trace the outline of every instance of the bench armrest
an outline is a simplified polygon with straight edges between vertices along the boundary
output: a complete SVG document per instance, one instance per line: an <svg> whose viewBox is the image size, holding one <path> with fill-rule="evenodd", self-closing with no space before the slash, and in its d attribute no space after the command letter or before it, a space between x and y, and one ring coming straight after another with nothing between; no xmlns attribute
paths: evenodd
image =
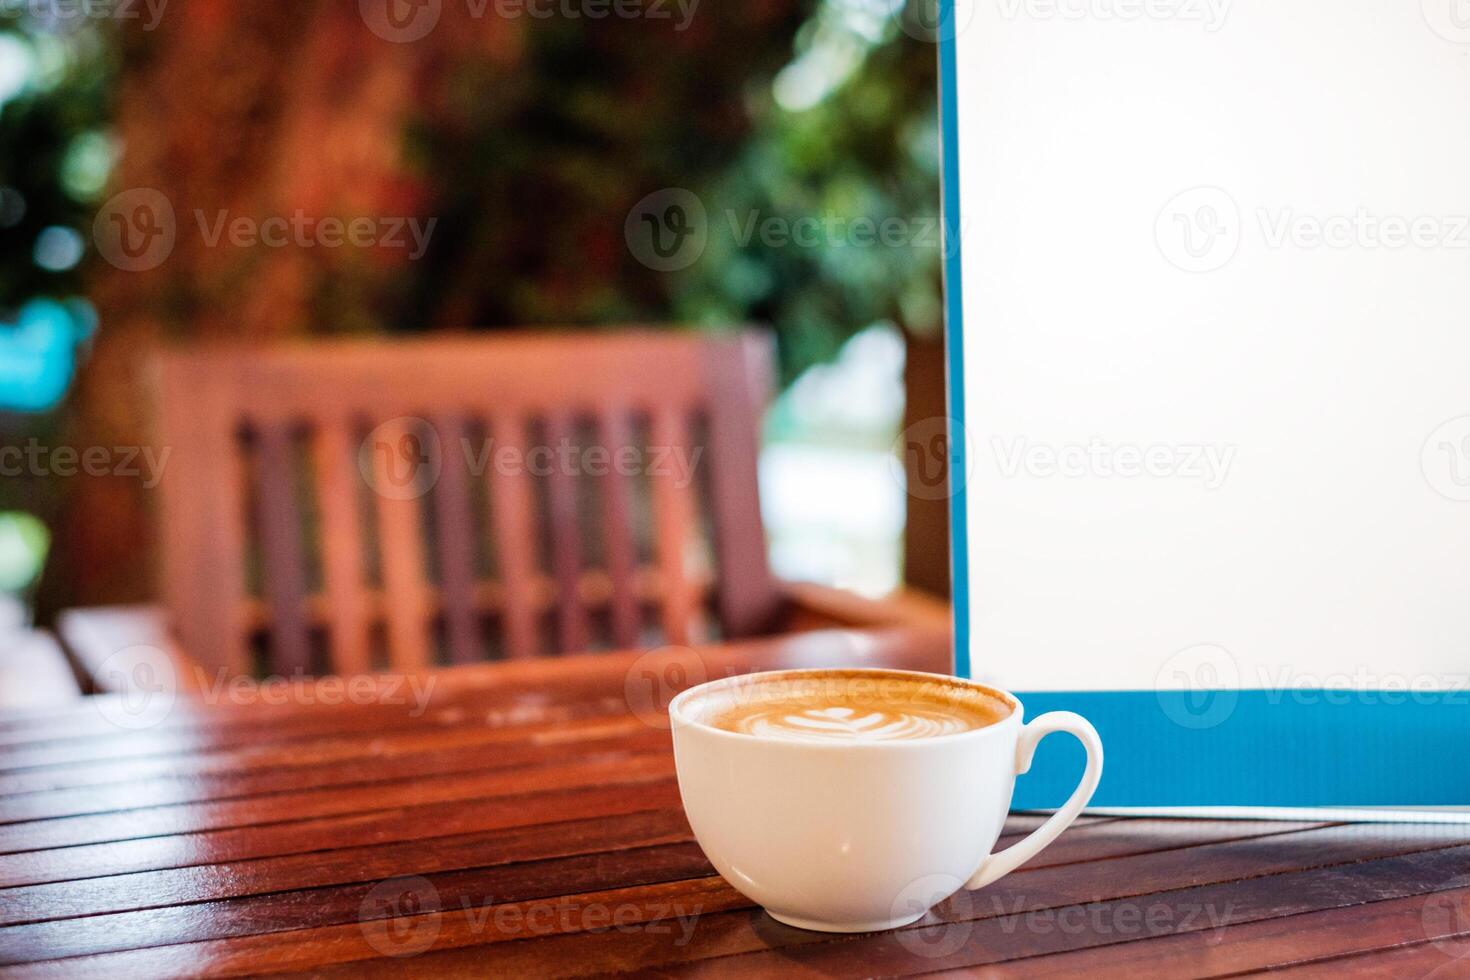
<svg viewBox="0 0 1470 980"><path fill-rule="evenodd" d="M0 631L0 710L8 711L21 709L42 708L66 704L80 697L82 692L71 666L54 637L42 630L21 629Z"/></svg>
<svg viewBox="0 0 1470 980"><path fill-rule="evenodd" d="M139 680L135 669L147 660L156 666L161 663L172 669L177 693L196 694L204 685L204 672L197 663L180 649L168 628L166 615L161 608L153 606L108 606L67 610L58 616L57 629L64 644L81 672L97 693L125 693Z"/></svg>
<svg viewBox="0 0 1470 980"><path fill-rule="evenodd" d="M950 631L951 615L948 603L929 594L913 589L900 589L880 599L868 598L849 591L810 583L782 583L787 608L783 624L785 632L838 627L852 628L902 626L935 631Z"/></svg>

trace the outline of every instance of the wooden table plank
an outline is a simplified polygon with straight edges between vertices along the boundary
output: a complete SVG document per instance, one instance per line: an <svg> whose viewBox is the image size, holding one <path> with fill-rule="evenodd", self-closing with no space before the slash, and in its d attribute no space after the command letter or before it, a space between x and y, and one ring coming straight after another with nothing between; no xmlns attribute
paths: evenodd
<svg viewBox="0 0 1470 980"><path fill-rule="evenodd" d="M551 823L572 819L609 817L642 810L678 807L678 792L673 778L641 784L636 795L619 786L599 786L537 794L478 799L470 807L459 801L190 834L173 835L0 855L0 887L67 881L168 868L208 865L378 843Z"/></svg>
<svg viewBox="0 0 1470 980"><path fill-rule="evenodd" d="M1271 971L1270 976L1284 980L1334 980L1346 975L1372 980L1403 980L1408 977L1423 980L1459 980L1470 975L1470 959L1446 953L1439 943L1422 942L1348 956L1327 958L1315 963L1287 967Z"/></svg>
<svg viewBox="0 0 1470 980"><path fill-rule="evenodd" d="M378 753L337 761L331 765L254 767L187 777L171 774L102 785L32 792L6 800L5 818L17 822L112 812L121 810L288 793L300 789L394 784L441 776L461 776L479 772L547 765L563 759L573 750L583 760L623 758L667 749L667 735L645 729L610 738L594 738L574 742L502 741L453 747L439 743L427 751L390 755Z"/></svg>
<svg viewBox="0 0 1470 980"><path fill-rule="evenodd" d="M699 960L670 972L676 975L829 976L869 970L899 974L1007 963L1017 975L1045 975L1044 967L1033 971L1024 960L1066 950L1096 950L1115 945L1132 945L1151 936L1200 931L1218 943L1229 943L1235 926L1269 917L1345 907L1434 891L1470 860L1470 845L1365 861L1346 861L1333 865L1227 881L1200 887L1168 888L1118 899L1105 897L1034 909L1004 892L985 901L984 892L944 908L924 922L903 931L850 938L809 941L804 935L787 947L716 960ZM1129 968L1114 973L1092 972L1092 976L1137 977ZM1161 964L1163 976L1195 974Z"/></svg>
<svg viewBox="0 0 1470 980"><path fill-rule="evenodd" d="M1060 980L1097 980L1108 977L1153 977L1170 971L1195 977L1231 976L1382 950L1418 936L1446 950L1446 959L1463 959L1470 968L1470 927L1455 916L1432 914L1437 906L1470 902L1470 886L1329 909L1280 916L1235 924L1224 930L1208 929L1176 932L1105 946L1034 957L974 970L933 973L925 976L999 978L1043 976Z"/></svg>
<svg viewBox="0 0 1470 980"><path fill-rule="evenodd" d="M1329 958L1270 971L1270 976L1286 980L1315 980L1327 977L1360 977L1364 980L1405 980L1406 976L1418 980L1457 980L1470 975L1470 963L1462 956L1447 954L1439 943L1417 942L1371 952Z"/></svg>
<svg viewBox="0 0 1470 980"><path fill-rule="evenodd" d="M57 764L0 774L0 797L112 784L133 785L157 777L178 779L215 774L236 777L263 770L274 772L312 770L313 777L360 761L389 760L406 755L423 755L474 747L497 755L505 745L522 742L535 746L567 746L613 737L633 739L650 733L647 724L624 714L616 717L591 717L537 724L507 725L483 721L401 731L378 731L369 738L333 732L284 744L266 741L195 752L119 760Z"/></svg>
<svg viewBox="0 0 1470 980"><path fill-rule="evenodd" d="M660 753L627 759L602 759L478 774L474 773L391 784L303 790L287 794L154 807L0 825L0 853L5 853L281 822L305 817L360 813L449 801L474 801L490 797L515 795L535 790L556 790L603 785L635 785L669 777L673 772L672 756Z"/></svg>
<svg viewBox="0 0 1470 980"><path fill-rule="evenodd" d="M1122 861L1074 866L1065 873L1074 885L1071 896L1058 895L1053 886L1030 887L1036 877L1061 878L1045 871L1019 872L978 893L962 893L912 928L867 936L834 936L788 928L753 910L703 917L688 943L675 947L655 935L562 935L530 947L466 948L423 954L418 965L439 976L473 975L477 969L539 975L546 971L576 974L596 971L599 964L637 972L657 970L670 975L835 976L912 973L1146 938L1153 930L1213 929L1288 909L1303 911L1340 904L1342 879L1358 883L1351 903L1426 891L1441 885L1452 868L1470 861L1470 844L1452 850L1436 849L1375 861L1362 860L1377 852L1398 850L1394 845L1376 845L1364 834L1362 851L1335 854L1336 863L1240 880L1189 869L1177 860L1173 880L1150 879L1145 886L1134 885L1133 868ZM1313 864L1314 845L1300 840L1295 864ZM1133 930L1091 928L1094 918ZM1422 840L1398 845L1410 847L1428 843ZM1195 882L1223 877L1202 887ZM495 936L478 940L493 945Z"/></svg>
<svg viewBox="0 0 1470 980"><path fill-rule="evenodd" d="M210 688L117 727L108 701L0 714L0 975L38 977L239 975L291 971L358 976L582 975L627 972L662 975L841 976L936 974L1111 977L1235 975L1268 968L1284 975L1386 975L1406 968L1454 972L1469 963L1470 830L1444 825L1347 826L1327 823L1086 818L1025 868L978 893L961 892L906 930L850 937L806 932L774 923L712 872L681 814L661 705L674 690L641 691L647 677L685 676L688 683L758 668L856 665L944 669L948 639L940 634L889 631L815 633L668 653L661 662L639 652L479 665L366 681L349 703L322 704L322 688L305 681L280 688L276 704L259 691ZM1041 818L1013 814L1002 843L1015 841Z"/></svg>

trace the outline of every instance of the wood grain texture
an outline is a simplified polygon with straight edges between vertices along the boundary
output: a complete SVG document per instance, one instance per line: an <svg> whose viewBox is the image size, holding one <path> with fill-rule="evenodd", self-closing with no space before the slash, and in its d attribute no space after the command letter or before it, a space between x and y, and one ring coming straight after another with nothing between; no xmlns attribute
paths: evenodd
<svg viewBox="0 0 1470 980"><path fill-rule="evenodd" d="M368 634L369 616L365 592L362 540L358 525L359 463L351 418L344 417L321 417L312 444L317 506L320 517L324 590L330 612L328 627L331 666L340 673L355 674L371 669Z"/></svg>
<svg viewBox="0 0 1470 980"><path fill-rule="evenodd" d="M194 977L303 972L321 976L563 976L594 975L826 977L892 975L1107 978L1236 976L1267 970L1285 976L1463 976L1470 961L1470 830L1453 826L1085 817L1032 863L983 891L957 893L912 927L886 933L838 937L777 925L713 872L681 815L667 732L629 686L641 676L715 677L754 669L845 665L944 670L949 644L942 630L815 631L665 654L620 653L460 666L412 675L428 690L421 705L403 703L403 678L365 678L355 700L322 704L327 679L287 686L280 701L261 702L201 693L181 698L140 730L118 730L107 712L85 702L0 714L0 975L8 977ZM1002 846L1038 825L1040 816L1010 817Z"/></svg>
<svg viewBox="0 0 1470 980"><path fill-rule="evenodd" d="M1090 980L1099 976L1154 977L1169 972L1201 977L1232 975L1295 963L1321 962L1379 950L1418 937L1442 947L1446 960L1463 959L1470 950L1470 927L1450 911L1470 900L1470 887L1390 898L1382 887L1371 893L1378 899L1319 911L1285 914L1232 925L1225 930L1208 927L1029 958L1011 965L999 964L979 969L938 973L931 976L971 976L999 978L1041 976L1063 980ZM1354 896L1345 889L1339 898L1346 903Z"/></svg>
<svg viewBox="0 0 1470 980"><path fill-rule="evenodd" d="M629 477L613 466L601 478L602 524L605 560L612 584L610 617L613 640L619 647L630 648L637 644L640 630L640 616L634 588L634 579L637 559L631 516ZM597 419L597 434L605 447L631 445L630 425L631 411L626 404L615 404Z"/></svg>
<svg viewBox="0 0 1470 980"><path fill-rule="evenodd" d="M329 767L277 765L183 777L172 774L87 787L28 793L8 800L7 817L16 822L38 820L312 789L369 784L383 786L457 774L546 765L565 760L571 750L583 761L667 750L667 736L659 732L645 732L616 738L545 743L475 740L456 748L450 740L434 741L426 751L410 753L378 753L339 761Z"/></svg>
<svg viewBox="0 0 1470 980"><path fill-rule="evenodd" d="M651 465L647 474L652 496L658 569L662 597L662 630L666 642L676 645L686 645L691 642L698 612L697 599L691 581L691 535L695 513L695 487L684 480L676 469L667 466L655 470ZM668 454L667 459L682 453L687 459L693 445L689 431L689 420L675 407L663 407L654 414L651 426L651 437L656 453Z"/></svg>
<svg viewBox="0 0 1470 980"><path fill-rule="evenodd" d="M307 592L301 517L297 500L293 461L293 426L288 422L261 425L255 432L256 480L254 495L259 534L264 593L274 613L270 638L269 658L272 668L284 675L295 676L307 673L311 669L306 619L304 609Z"/></svg>
<svg viewBox="0 0 1470 980"><path fill-rule="evenodd" d="M496 530L499 563L497 573L506 596L505 613L505 646L509 658L522 660L536 656L539 651L533 608L532 591L536 575L533 537L532 497L529 476L522 468L496 466L491 471L489 493L492 523ZM495 445L514 459L523 458L528 451L525 419L502 413L492 417L491 428Z"/></svg>
<svg viewBox="0 0 1470 980"><path fill-rule="evenodd" d="M717 454L706 453L701 465L712 502L716 556L722 579L732 585L719 592L719 607L722 621L731 635L750 635L769 629L778 607L770 600L776 585L759 544L765 537L759 507L748 513L739 497L758 481L756 471L762 408L768 401L774 388L773 372L775 359L771 337L750 333L730 341L738 347L737 357L745 363L744 371L722 370L717 363L711 365L706 375L713 390L712 402L725 406L725 410L705 416L710 442L722 450Z"/></svg>
<svg viewBox="0 0 1470 980"><path fill-rule="evenodd" d="M482 659L480 626L476 601L475 548L475 523L471 512L469 460L462 448L468 436L464 420L456 415L436 419L435 428L440 448L441 471L434 489L438 584L448 663L472 663Z"/></svg>
<svg viewBox="0 0 1470 980"><path fill-rule="evenodd" d="M548 478L551 572L556 583L557 633L559 649L563 651L579 651L588 647L590 637L587 613L579 589L583 567L581 518L577 496L578 475L558 458L550 468ZM562 446L574 446L573 418L568 410L550 412L546 420L546 443L556 453Z"/></svg>
<svg viewBox="0 0 1470 980"><path fill-rule="evenodd" d="M458 801L189 834L84 845L58 850L21 852L0 857L0 887L111 876L164 868L210 865L227 862L453 834L612 816L646 809L678 806L677 788L671 778L641 785L635 795L622 786L603 786L475 800L470 807Z"/></svg>
<svg viewBox="0 0 1470 980"><path fill-rule="evenodd" d="M389 660L399 670L423 670L432 661L428 617L430 601L424 552L422 509L426 468L431 450L425 446L425 433L419 430L414 419L402 417L386 420L373 431L367 447L372 460L371 497L375 506L379 559L383 588Z"/></svg>
<svg viewBox="0 0 1470 980"><path fill-rule="evenodd" d="M1447 951L1445 944L1429 941L1348 955L1325 957L1313 963L1294 964L1272 972L1285 980L1324 980L1346 976L1353 976L1373 980L1402 980L1407 977L1425 980L1457 980L1470 975L1470 963L1463 952L1453 953Z"/></svg>
<svg viewBox="0 0 1470 980"><path fill-rule="evenodd" d="M179 641L190 656L211 667L243 674L251 669L245 618L246 509L242 491L247 478L238 443L242 418L234 384L224 382L232 370L227 362L212 372L200 372L184 360L163 359L158 365L158 436L162 447L173 451L159 485L162 512L167 514L168 532L161 535L163 601Z"/></svg>

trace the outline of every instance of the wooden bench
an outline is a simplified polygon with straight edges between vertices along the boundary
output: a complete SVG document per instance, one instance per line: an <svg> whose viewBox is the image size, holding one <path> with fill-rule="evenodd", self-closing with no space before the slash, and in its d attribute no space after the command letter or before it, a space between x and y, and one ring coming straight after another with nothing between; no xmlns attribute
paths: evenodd
<svg viewBox="0 0 1470 980"><path fill-rule="evenodd" d="M160 490L161 585L158 607L72 611L59 621L59 634L97 690L115 690L163 665L182 682L200 667L214 677L412 672L449 664L700 643L830 627L948 626L944 604L911 596L876 602L834 590L781 583L768 565L756 469L760 417L771 391L771 338L753 330L721 334L633 330L436 338L401 342L354 340L165 351L158 356L158 439L171 452ZM121 663L117 652L137 646L151 664ZM179 649L194 662L180 669Z"/></svg>

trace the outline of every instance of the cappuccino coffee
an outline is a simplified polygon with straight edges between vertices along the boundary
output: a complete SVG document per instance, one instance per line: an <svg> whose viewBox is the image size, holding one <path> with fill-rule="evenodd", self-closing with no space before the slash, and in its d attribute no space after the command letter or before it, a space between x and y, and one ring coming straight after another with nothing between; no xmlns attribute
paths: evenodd
<svg viewBox="0 0 1470 980"><path fill-rule="evenodd" d="M959 887L978 889L1012 872L1051 843L1085 808L1102 774L1102 747L1095 731L1083 718L1068 712L1047 712L1023 725L1024 709L1015 697L974 682L939 675L889 669L823 668L722 677L684 690L668 704L680 800L704 856L729 884L787 926L837 933L869 933L919 922L933 904ZM1068 802L1023 839L996 851L1018 775L1030 767L1034 749L1049 733L1075 734L1086 750L1087 765Z"/></svg>
<svg viewBox="0 0 1470 980"><path fill-rule="evenodd" d="M706 724L728 732L786 740L832 742L867 742L924 739L956 734L992 725L1010 716L1013 706L998 694L936 675L926 676L894 672L832 671L766 674L751 683L733 685L698 707L695 714Z"/></svg>

